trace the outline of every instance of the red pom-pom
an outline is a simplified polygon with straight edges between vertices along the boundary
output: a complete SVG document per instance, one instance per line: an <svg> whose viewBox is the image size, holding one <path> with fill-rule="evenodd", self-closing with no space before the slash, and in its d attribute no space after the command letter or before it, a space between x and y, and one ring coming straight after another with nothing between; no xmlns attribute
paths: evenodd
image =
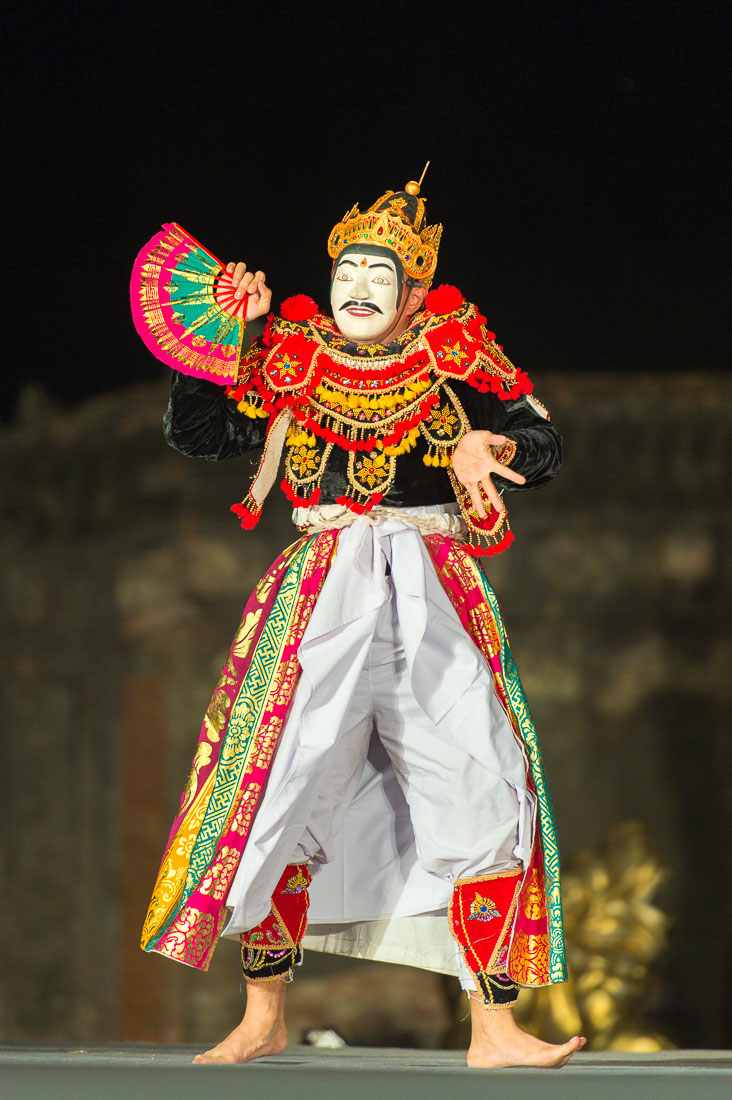
<svg viewBox="0 0 732 1100"><path fill-rule="evenodd" d="M516 381L520 392L528 394L532 392L533 388L533 384L527 374L519 368L516 372Z"/></svg>
<svg viewBox="0 0 732 1100"><path fill-rule="evenodd" d="M316 302L310 297L306 295L300 294L289 297L281 304L280 314L285 320L293 322L303 322L308 321L315 317L319 311Z"/></svg>
<svg viewBox="0 0 732 1100"><path fill-rule="evenodd" d="M464 300L462 293L455 287L447 284L443 284L429 292L425 301L425 308L434 314L446 315L456 310L463 304Z"/></svg>

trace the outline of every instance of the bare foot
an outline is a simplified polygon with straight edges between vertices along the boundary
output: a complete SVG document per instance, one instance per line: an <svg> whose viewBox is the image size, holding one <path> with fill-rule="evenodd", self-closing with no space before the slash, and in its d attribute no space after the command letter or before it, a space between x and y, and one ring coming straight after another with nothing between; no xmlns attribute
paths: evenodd
<svg viewBox="0 0 732 1100"><path fill-rule="evenodd" d="M586 1044L586 1038L577 1036L563 1044L549 1044L525 1032L517 1025L511 1008L488 1010L471 998L472 1037L467 1056L467 1065L472 1068L495 1068L515 1066L529 1066L545 1068L558 1068L566 1064L572 1055Z"/></svg>
<svg viewBox="0 0 732 1100"><path fill-rule="evenodd" d="M198 1055L192 1060L196 1064L231 1064L244 1063L254 1059L283 1052L287 1044L287 1034L284 1026L266 1031L259 1031L242 1020L241 1024L230 1033L223 1041L207 1052Z"/></svg>
<svg viewBox="0 0 732 1100"><path fill-rule="evenodd" d="M262 1057L281 1053L287 1045L287 1035L284 1018L284 1005L286 986L284 982L277 981L265 984L247 983L247 1001L245 1014L240 1024L217 1046L193 1059L194 1064L240 1064Z"/></svg>

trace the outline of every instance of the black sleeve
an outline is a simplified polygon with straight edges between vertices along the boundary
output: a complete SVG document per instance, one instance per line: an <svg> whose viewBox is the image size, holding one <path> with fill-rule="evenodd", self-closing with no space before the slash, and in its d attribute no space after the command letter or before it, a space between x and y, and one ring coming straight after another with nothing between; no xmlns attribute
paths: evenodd
<svg viewBox="0 0 732 1100"><path fill-rule="evenodd" d="M535 406L527 395L512 401L505 401L492 394L483 394L464 383L455 383L453 387L463 406L473 430L485 430L504 435L515 443L516 450L509 467L527 478L525 485L517 485L505 478L495 477L495 482L499 489L513 491L537 488L545 484L558 473L562 462L562 442L560 433L541 412L541 406Z"/></svg>
<svg viewBox="0 0 732 1100"><path fill-rule="evenodd" d="M227 397L225 388L204 379L197 379L173 370L169 403L163 419L164 435L170 446L187 456L215 461L238 456L264 444L269 419L262 417L251 418L239 411L235 402ZM247 348L263 329L265 319L259 319L246 325L243 349Z"/></svg>
<svg viewBox="0 0 732 1100"><path fill-rule="evenodd" d="M227 396L224 388L204 379L197 379L174 371L172 375L170 397L163 421L164 435L170 446L187 456L215 461L238 456L263 444L265 440L268 418L251 418L237 409L236 403Z"/></svg>

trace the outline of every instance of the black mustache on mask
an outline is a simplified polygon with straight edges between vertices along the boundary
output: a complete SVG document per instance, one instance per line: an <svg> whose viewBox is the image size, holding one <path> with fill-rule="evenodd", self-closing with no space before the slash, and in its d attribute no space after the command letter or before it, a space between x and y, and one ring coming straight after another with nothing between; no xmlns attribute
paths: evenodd
<svg viewBox="0 0 732 1100"><path fill-rule="evenodd" d="M341 311L350 307L365 308L377 313L381 314L384 312L374 302L368 302L349 300L344 303L338 310Z"/></svg>

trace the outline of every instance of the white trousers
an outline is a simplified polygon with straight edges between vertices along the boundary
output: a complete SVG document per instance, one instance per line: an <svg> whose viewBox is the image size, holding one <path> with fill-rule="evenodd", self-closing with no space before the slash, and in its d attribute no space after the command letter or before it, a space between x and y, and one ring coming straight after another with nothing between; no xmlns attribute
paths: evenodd
<svg viewBox="0 0 732 1100"><path fill-rule="evenodd" d="M393 585L387 576L388 597L379 612L370 649L352 694L347 721L330 752L327 769L321 779L319 794L306 829L288 862L329 863L333 855L333 837L341 830L347 810L356 799L369 752L374 759L381 749L387 754L407 804L416 843L417 858L424 870L448 881L516 868L519 805L515 789L500 775L491 772L432 722L414 697L401 638ZM490 675L486 669L485 693L494 692Z"/></svg>

